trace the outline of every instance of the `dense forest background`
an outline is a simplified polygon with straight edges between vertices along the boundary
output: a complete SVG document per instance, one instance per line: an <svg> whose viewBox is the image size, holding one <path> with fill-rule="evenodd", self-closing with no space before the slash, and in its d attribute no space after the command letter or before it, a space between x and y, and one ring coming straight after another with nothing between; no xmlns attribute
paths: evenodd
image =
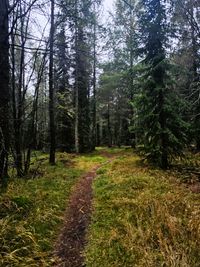
<svg viewBox="0 0 200 267"><path fill-rule="evenodd" d="M49 152L49 164L56 164L55 151L61 151L81 153L92 151L97 146L129 145L137 149L151 162L165 169L169 167L175 157L183 156L186 149L200 150L200 15L200 2L196 0L116 0L107 22L102 14L102 0L53 0L49 1L39 0L0 0L0 177L1 185L6 186L9 175L9 168L14 168L18 177L23 177L29 172L32 152L38 150Z"/></svg>

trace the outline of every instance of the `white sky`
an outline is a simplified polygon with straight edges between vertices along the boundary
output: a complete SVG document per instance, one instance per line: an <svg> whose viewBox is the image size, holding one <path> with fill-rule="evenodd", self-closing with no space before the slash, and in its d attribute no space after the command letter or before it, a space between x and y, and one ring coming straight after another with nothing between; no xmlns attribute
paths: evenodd
<svg viewBox="0 0 200 267"><path fill-rule="evenodd" d="M102 0L102 9L100 17L99 16L100 21L99 21L101 25L102 22L105 26L110 20L109 12L113 11L113 7L115 0Z"/></svg>
<svg viewBox="0 0 200 267"><path fill-rule="evenodd" d="M44 16L44 13L38 14L38 10L34 15L34 10L32 13L32 19L38 22L36 27L36 22L33 30L36 34L37 35L40 31L40 34L47 22L47 18L49 15L48 13L48 16ZM109 12L112 11L113 11L113 7L115 0L103 0L102 3L103 8L102 13L102 20L106 22L109 16ZM48 33L48 30L47 31Z"/></svg>
<svg viewBox="0 0 200 267"><path fill-rule="evenodd" d="M44 31L45 31L44 37L48 38L49 34L49 24L47 25L50 14L50 11L46 12L46 16L44 13L44 11L38 12L38 10L34 10L33 9L31 18L32 22L32 34L38 38L39 39L41 38L43 30ZM115 0L102 0L102 9L100 17L100 23L102 23L105 25L107 24L110 19L109 18L109 12L113 11L114 8L113 7ZM44 46L44 43L41 43L42 46ZM37 43L35 43L35 44L37 48ZM46 25L46 29L45 27Z"/></svg>
<svg viewBox="0 0 200 267"><path fill-rule="evenodd" d="M103 3L105 11L111 11L113 8L112 9L114 1L115 0L104 0Z"/></svg>
<svg viewBox="0 0 200 267"><path fill-rule="evenodd" d="M42 11L42 9L40 13L38 10L33 10L32 13L31 19L32 29L31 34L36 38L40 39L42 35L43 30L45 32L44 37L48 38L49 34L49 23L47 26L50 11L45 13L47 14L45 15ZM109 20L109 12L113 11L113 7L115 0L102 0L102 15L100 16L101 22L105 23L106 25ZM45 47L45 43L42 42L40 45L42 49L43 48ZM33 46L35 46L37 49L38 43L39 42L35 42ZM108 57L106 52L106 55L103 55L102 58L106 57L107 58Z"/></svg>

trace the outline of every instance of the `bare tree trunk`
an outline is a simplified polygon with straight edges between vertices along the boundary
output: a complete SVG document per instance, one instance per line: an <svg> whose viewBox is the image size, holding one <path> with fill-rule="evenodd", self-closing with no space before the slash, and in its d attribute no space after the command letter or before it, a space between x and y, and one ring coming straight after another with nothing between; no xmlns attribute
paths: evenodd
<svg viewBox="0 0 200 267"><path fill-rule="evenodd" d="M78 98L79 100L78 91L78 87L76 82L75 89L75 149L76 153L79 153L79 103Z"/></svg>
<svg viewBox="0 0 200 267"><path fill-rule="evenodd" d="M55 164L55 123L54 104L54 93L53 68L53 60L54 40L55 27L54 22L54 9L55 5L54 0L51 0L51 19L50 38L50 50L49 69L49 109L50 129L50 150L49 163L53 165Z"/></svg>
<svg viewBox="0 0 200 267"><path fill-rule="evenodd" d="M1 0L0 3L0 184L5 187L7 183L8 175L8 164L9 142L9 100L10 96L9 93L9 55L8 22L8 0Z"/></svg>
<svg viewBox="0 0 200 267"><path fill-rule="evenodd" d="M163 113L164 105L164 97L162 89L160 89L158 101L159 101L159 110L161 110L160 114L159 115L159 121L161 128L162 132L160 136L161 146L161 168L163 169L167 169L169 166L169 162L168 158L169 156L167 152L168 140L167 142L166 133L166 116L164 111Z"/></svg>
<svg viewBox="0 0 200 267"><path fill-rule="evenodd" d="M128 6L130 7L130 30L129 35L130 35L129 39L130 59L130 102L132 101L133 101L134 95L134 90L133 86L134 78L133 68L134 54L134 44L133 40L134 32L133 22L134 18L133 12L133 8L132 6ZM130 121L132 125L134 125L136 124L135 113L134 107L130 104L129 103L130 109ZM131 132L130 135L131 140L131 144L132 148L135 148L137 144L137 133L135 132L136 133Z"/></svg>
<svg viewBox="0 0 200 267"><path fill-rule="evenodd" d="M25 20L24 22L24 17L21 17L21 23L20 27L21 41L20 63L19 67L20 71L19 76L19 82L17 86L17 100L18 98L17 105L18 103L17 110L17 114L15 130L15 143L16 159L16 163L17 175L20 177L24 176L23 175L23 166L22 145L22 127L23 107L23 93L22 91L24 87L24 70L25 50L24 46L25 48L26 39L24 35L24 26ZM22 6L20 3L20 17L23 13Z"/></svg>
<svg viewBox="0 0 200 267"><path fill-rule="evenodd" d="M96 67L97 63L96 52L96 43L97 39L96 37L97 33L96 32L97 28L96 17L94 19L93 34L94 34L93 47L93 113L92 130L92 139L93 143L92 146L95 150L95 147L97 143L97 133L96 116ZM96 16L96 7L94 2L94 6L95 16Z"/></svg>
<svg viewBox="0 0 200 267"><path fill-rule="evenodd" d="M75 149L76 153L79 153L79 98L78 81L78 77L77 79L78 73L78 69L77 71L78 65L77 67L78 61L78 57L77 53L78 49L78 26L77 17L76 18L75 23L76 32L75 33L75 45L76 55L75 78ZM78 16L77 0L76 2L76 17L77 15Z"/></svg>
<svg viewBox="0 0 200 267"><path fill-rule="evenodd" d="M24 15L26 8L22 2L23 1L19 1L19 5L17 11L13 14L12 29L11 35L12 39L12 48L11 52L12 58L12 106L13 116L14 124L13 122L14 130L14 141L15 151L14 155L15 159L15 163L18 177L23 177L25 173L24 172L24 164L23 153L25 150L23 136L24 114L25 98L27 90L27 86L25 84L25 47L27 39L29 22L30 16L30 12L26 13L26 18ZM20 37L20 52L15 50L15 42L16 40L15 35ZM16 65L16 59L18 55L20 59L19 65ZM19 17L19 23L20 29L18 26L16 18ZM17 77L16 72L19 72ZM20 32L20 35L17 33Z"/></svg>
<svg viewBox="0 0 200 267"><path fill-rule="evenodd" d="M111 130L110 117L110 104L108 101L107 110L107 124L108 138L108 147L112 147L112 134Z"/></svg>
<svg viewBox="0 0 200 267"><path fill-rule="evenodd" d="M39 91L40 86L44 72L45 65L46 61L46 52L44 55L40 66L38 72L37 82L35 88L33 103L32 111L31 122L29 129L29 136L28 134L29 141L27 149L26 157L24 165L24 174L27 175L30 168L31 156L31 151L37 144L37 136L36 138L37 132L37 123L38 119L37 117L38 109Z"/></svg>

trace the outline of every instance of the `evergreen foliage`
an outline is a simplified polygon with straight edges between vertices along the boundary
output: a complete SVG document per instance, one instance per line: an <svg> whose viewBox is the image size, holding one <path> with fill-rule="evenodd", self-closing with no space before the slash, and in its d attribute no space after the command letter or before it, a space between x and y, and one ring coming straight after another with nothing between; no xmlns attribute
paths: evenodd
<svg viewBox="0 0 200 267"><path fill-rule="evenodd" d="M185 141L185 129L186 125L181 117L180 110L180 104L179 99L176 95L173 84L170 84L169 67L166 58L166 51L167 35L166 30L167 26L166 17L166 9L163 2L159 0L144 0L143 2L144 11L139 20L143 41L140 51L145 57L143 61L145 66L147 66L142 76L139 93L137 95L135 102L138 116L136 124L140 130L136 133L138 137L140 144L142 144L147 158L161 167L165 169L169 167L170 159L175 155L180 154L184 146Z"/></svg>
<svg viewBox="0 0 200 267"><path fill-rule="evenodd" d="M56 105L57 114L56 112L57 134L57 148L62 151L72 151L74 142L74 137L73 128L74 124L73 120L74 114L73 108L72 89L69 83L69 79L70 59L69 50L66 38L65 27L64 23L61 23L61 26L57 34L57 39L55 53L56 54L55 59L55 73L56 79L55 77L56 96L56 100L57 107Z"/></svg>
<svg viewBox="0 0 200 267"><path fill-rule="evenodd" d="M129 145L142 149L149 160L163 168L168 168L173 158L184 153L185 148L192 148L196 151L200 151L200 85L200 45L199 33L200 29L199 2L195 0L115 0L109 20L103 21L102 0L50 0L51 6L56 8L49 9L48 2L42 1L7 1L1 2L0 23L1 30L0 37L0 76L1 80L0 119L0 177L7 176L8 159L14 160L11 165L15 167L19 177L26 176L30 167L32 149L38 149L51 152L51 162L55 163L55 150L83 153L94 150L97 145ZM47 24L35 22L35 13L39 12ZM49 22L42 14L48 12L51 18ZM9 137L9 126L13 133ZM52 29L48 37L47 29Z"/></svg>

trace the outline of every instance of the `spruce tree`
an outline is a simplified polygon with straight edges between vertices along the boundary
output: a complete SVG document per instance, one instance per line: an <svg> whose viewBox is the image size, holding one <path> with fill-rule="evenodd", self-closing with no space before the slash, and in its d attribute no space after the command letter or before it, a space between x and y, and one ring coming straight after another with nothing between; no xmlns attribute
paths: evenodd
<svg viewBox="0 0 200 267"><path fill-rule="evenodd" d="M56 130L57 130L56 135L56 140L57 148L62 151L72 151L74 142L73 131L73 117L72 94L72 89L69 82L70 57L68 48L69 46L68 41L66 38L66 33L65 24L61 22L61 26L56 35L55 52L55 77L56 101L56 121L57 125ZM63 15L61 18L63 19Z"/></svg>
<svg viewBox="0 0 200 267"><path fill-rule="evenodd" d="M89 105L89 79L88 66L87 49L88 49L85 37L84 30L81 25L79 25L77 33L76 54L76 63L75 69L76 67L75 78L75 82L78 94L77 100L75 101L78 101L78 131L79 147L79 151L80 153L85 152L90 150L90 128Z"/></svg>
<svg viewBox="0 0 200 267"><path fill-rule="evenodd" d="M174 155L181 153L185 136L185 130L186 124L182 121L179 108L180 104L175 92L174 87L170 80L169 64L167 64L166 54L167 34L166 9L165 3L160 0L142 0L143 10L139 23L142 35L143 43L140 48L140 55L145 55L143 63L145 65L141 85L140 83L141 88L137 96L135 101L138 112L138 116L137 129L140 135L140 142L143 146L146 156L150 161L155 163L164 169L169 168L170 160Z"/></svg>
<svg viewBox="0 0 200 267"><path fill-rule="evenodd" d="M173 1L171 11L172 9L171 23L172 27L171 31L174 39L177 44L172 57L173 61L179 69L178 75L175 76L178 81L177 87L182 93L185 99L187 99L188 110L187 115L187 120L190 125L190 142L195 146L197 151L200 151L200 101L199 97L200 89L199 85L200 83L199 67L200 69L199 46L199 40L200 18L198 14L200 7L199 1L191 0L181 0L177 1Z"/></svg>

